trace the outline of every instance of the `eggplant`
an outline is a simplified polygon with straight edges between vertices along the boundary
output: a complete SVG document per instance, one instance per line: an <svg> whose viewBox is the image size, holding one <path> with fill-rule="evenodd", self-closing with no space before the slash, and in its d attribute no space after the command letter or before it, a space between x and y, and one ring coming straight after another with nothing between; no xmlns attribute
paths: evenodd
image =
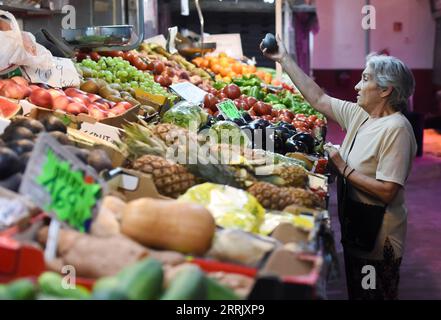
<svg viewBox="0 0 441 320"><path fill-rule="evenodd" d="M253 120L253 119L249 113L247 112L245 112L242 114L242 118L248 123L252 122Z"/></svg>
<svg viewBox="0 0 441 320"><path fill-rule="evenodd" d="M290 137L285 143L285 152L288 153L300 152L303 153L308 153L308 148L305 143L302 142L294 139L294 137Z"/></svg>
<svg viewBox="0 0 441 320"><path fill-rule="evenodd" d="M285 154L285 141L283 140L283 136L281 132L276 130L272 131L267 131L270 143L272 143L270 145L266 144L265 149L265 150L281 154Z"/></svg>
<svg viewBox="0 0 441 320"><path fill-rule="evenodd" d="M296 128L290 123L285 122L281 122L280 121L279 126L284 127L290 130L296 131Z"/></svg>
<svg viewBox="0 0 441 320"><path fill-rule="evenodd" d="M314 152L315 143L315 139L309 134L307 133L301 132L296 134L291 138L294 140L304 143L307 148L307 153L311 153Z"/></svg>
<svg viewBox="0 0 441 320"><path fill-rule="evenodd" d="M268 121L263 119L257 119L248 124L252 127L250 128L257 129L264 129L272 124Z"/></svg>
<svg viewBox="0 0 441 320"><path fill-rule="evenodd" d="M233 122L239 126L243 126L247 124L245 120L241 118L237 118L239 119L234 119Z"/></svg>

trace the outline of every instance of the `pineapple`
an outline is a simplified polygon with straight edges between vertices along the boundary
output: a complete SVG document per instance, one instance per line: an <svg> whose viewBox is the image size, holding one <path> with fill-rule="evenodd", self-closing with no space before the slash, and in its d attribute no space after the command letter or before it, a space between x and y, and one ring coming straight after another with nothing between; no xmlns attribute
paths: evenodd
<svg viewBox="0 0 441 320"><path fill-rule="evenodd" d="M275 210L282 210L288 206L288 205L295 204L311 208L323 205L320 198L311 191L292 187L278 187L270 183L264 182L257 182L247 189L265 208Z"/></svg>
<svg viewBox="0 0 441 320"><path fill-rule="evenodd" d="M159 192L164 195L175 198L184 193L188 189L196 184L196 177L192 174L188 172L186 168L182 166L155 155L144 155L137 159L132 163L132 167L136 170L152 175L154 183Z"/></svg>
<svg viewBox="0 0 441 320"><path fill-rule="evenodd" d="M269 182L275 185L283 187L293 187L304 188L307 186L308 178L308 174L306 170L302 167L294 165L277 165L279 166L256 167L255 170L257 177L262 181Z"/></svg>

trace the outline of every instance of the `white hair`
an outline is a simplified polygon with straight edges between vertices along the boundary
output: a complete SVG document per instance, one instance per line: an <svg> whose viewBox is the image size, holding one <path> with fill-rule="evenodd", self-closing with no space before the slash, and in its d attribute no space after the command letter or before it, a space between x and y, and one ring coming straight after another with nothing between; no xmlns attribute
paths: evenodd
<svg viewBox="0 0 441 320"><path fill-rule="evenodd" d="M383 55L373 54L368 55L366 65L372 69L374 79L380 88L385 89L392 87L392 91L387 102L397 111L403 111L407 110L409 99L413 93L415 88L415 82L413 74L410 70L402 61L395 57Z"/></svg>

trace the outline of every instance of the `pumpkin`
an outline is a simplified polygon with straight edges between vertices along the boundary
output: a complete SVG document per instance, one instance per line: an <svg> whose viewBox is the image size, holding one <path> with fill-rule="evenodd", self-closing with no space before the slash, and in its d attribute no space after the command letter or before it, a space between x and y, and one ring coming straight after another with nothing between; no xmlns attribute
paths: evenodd
<svg viewBox="0 0 441 320"><path fill-rule="evenodd" d="M149 198L141 198L129 202L125 208L122 216L121 229L122 233L130 237L136 241L148 247L152 248L177 251L182 253L189 254L202 255L210 249L216 226L214 219L209 211L201 205L196 204L179 202L174 200L164 200Z"/></svg>

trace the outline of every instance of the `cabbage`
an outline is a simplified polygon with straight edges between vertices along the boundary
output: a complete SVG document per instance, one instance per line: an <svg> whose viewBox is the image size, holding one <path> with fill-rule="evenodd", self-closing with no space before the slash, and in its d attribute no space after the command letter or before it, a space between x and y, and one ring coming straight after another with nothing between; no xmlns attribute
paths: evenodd
<svg viewBox="0 0 441 320"><path fill-rule="evenodd" d="M251 144L247 136L242 131L238 125L230 121L219 121L212 125L209 131L210 139L214 140L215 143L224 144L245 145L247 146Z"/></svg>
<svg viewBox="0 0 441 320"><path fill-rule="evenodd" d="M166 111L162 117L161 122L166 123L171 123L181 127L189 129L192 125L196 130L202 126L206 124L208 120L208 113L198 106L185 101L184 101L177 104L167 111Z"/></svg>
<svg viewBox="0 0 441 320"><path fill-rule="evenodd" d="M259 203L254 196L243 190L228 186L210 183L204 183L191 188L183 195L178 198L179 201L197 203L207 208L212 213L217 225L226 228L237 228L245 231L258 233L265 214L265 210Z"/></svg>

